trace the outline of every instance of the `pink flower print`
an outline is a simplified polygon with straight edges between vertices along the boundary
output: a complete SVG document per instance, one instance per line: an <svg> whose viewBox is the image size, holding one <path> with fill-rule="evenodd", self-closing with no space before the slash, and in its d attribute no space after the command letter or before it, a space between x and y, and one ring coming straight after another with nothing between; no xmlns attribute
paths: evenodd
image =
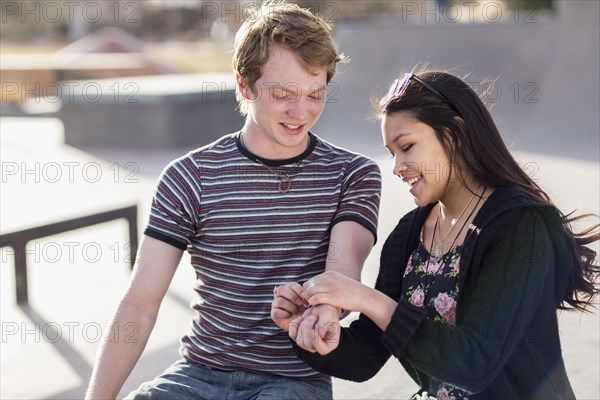
<svg viewBox="0 0 600 400"><path fill-rule="evenodd" d="M450 396L449 392L448 391L445 387L443 387L439 389L437 393L437 397L441 400L456 400L456 397L454 396Z"/></svg>
<svg viewBox="0 0 600 400"><path fill-rule="evenodd" d="M410 298L410 303L417 307L423 307L424 300L425 296L423 290L419 288L412 293L412 294Z"/></svg>
<svg viewBox="0 0 600 400"><path fill-rule="evenodd" d="M447 391L446 388L441 388L437 393L437 397L441 400L449 400L450 398L450 396Z"/></svg>
<svg viewBox="0 0 600 400"><path fill-rule="evenodd" d="M441 274L443 270L444 266L444 264L442 260L437 260L432 257L428 261L425 266L424 271L426 274L428 273L436 275Z"/></svg>
<svg viewBox="0 0 600 400"><path fill-rule="evenodd" d="M409 260L405 269L404 274L403 276L406 277L412 270L412 258L409 258Z"/></svg>
<svg viewBox="0 0 600 400"><path fill-rule="evenodd" d="M450 397L448 392L446 388L442 387L437 392L437 397L441 400L449 400Z"/></svg>
<svg viewBox="0 0 600 400"><path fill-rule="evenodd" d="M456 321L456 301L450 296L445 292L443 293L439 293L434 300L434 305L437 312L448 321L448 324L455 325Z"/></svg>
<svg viewBox="0 0 600 400"><path fill-rule="evenodd" d="M450 325L455 326L456 324L456 303L455 301L449 311L445 314L443 316L447 321Z"/></svg>
<svg viewBox="0 0 600 400"><path fill-rule="evenodd" d="M443 292L438 294L434 300L434 305L436 309L436 310L440 315L444 314L449 310L451 306L454 301L446 292Z"/></svg>
<svg viewBox="0 0 600 400"><path fill-rule="evenodd" d="M453 266L453 271L455 275L458 275L460 271L460 256L455 262Z"/></svg>

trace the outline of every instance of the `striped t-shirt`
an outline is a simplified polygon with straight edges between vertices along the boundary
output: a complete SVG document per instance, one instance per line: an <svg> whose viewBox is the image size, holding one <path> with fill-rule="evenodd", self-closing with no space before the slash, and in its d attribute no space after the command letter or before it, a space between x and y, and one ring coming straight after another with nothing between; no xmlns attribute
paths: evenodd
<svg viewBox="0 0 600 400"><path fill-rule="evenodd" d="M302 282L324 271L330 246L329 237L332 226L341 221L357 221L376 235L381 185L380 173L377 165L366 157L334 146L310 133L310 144L304 153L290 160L270 161L255 156L240 144L239 133L227 135L207 146L191 152L169 164L162 173L154 194L149 222L145 234L189 252L197 278L194 287L199 297L193 308L197 311L190 332L183 336L181 353L186 359L212 367L227 370L244 370L300 378L314 379L322 376L298 359L292 349L287 334L274 324L270 316L274 286L294 281ZM287 172L291 178L291 187L287 193L280 193L280 176ZM335 257L335 244L331 243L330 257Z"/></svg>

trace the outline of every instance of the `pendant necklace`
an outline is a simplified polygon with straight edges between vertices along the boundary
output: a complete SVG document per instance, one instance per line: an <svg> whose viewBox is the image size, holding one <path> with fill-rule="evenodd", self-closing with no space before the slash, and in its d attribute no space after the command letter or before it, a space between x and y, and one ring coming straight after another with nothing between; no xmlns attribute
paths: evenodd
<svg viewBox="0 0 600 400"><path fill-rule="evenodd" d="M429 289L435 281L437 274L434 274L430 282L426 272L429 271L429 264L431 260L432 250L436 258L439 258L441 254L443 241L435 241L436 233L439 223L439 212L434 226L429 251L429 256L426 263L425 269L426 273L424 287L425 298L427 296ZM478 196L478 200L463 223L458 233L455 237L450 246L451 250L461 233L479 205L487 189L487 185L485 185L481 196ZM446 254L444 254L442 260L437 261L445 264ZM475 194L474 193L467 205L473 200ZM466 211L466 206L461 215ZM456 221L457 224L460 217ZM435 244L435 251L434 248L434 242ZM444 239L448 236L447 234Z"/></svg>
<svg viewBox="0 0 600 400"><path fill-rule="evenodd" d="M292 170L287 173L278 173L266 164L255 157L254 161L260 164L265 167L274 175L279 179L278 191L283 194L288 193L292 186L292 179L290 175L297 170L304 160L304 158L300 160ZM249 151L244 142L243 136L241 133L239 137L242 147ZM310 139L308 139L307 149L310 144Z"/></svg>
<svg viewBox="0 0 600 400"><path fill-rule="evenodd" d="M458 217L454 220L455 222L451 224L449 231L440 239L435 242L434 254L436 258L439 258L443 251L444 243L448 237L460 220L472 202L479 187L478 187L469 200ZM439 227L440 233L441 236L441 224L439 224L441 206L439 206L438 211L438 215L437 215L435 227ZM464 227L464 223L462 228L461 226L461 232ZM457 235L460 235L460 230ZM435 230L434 235L435 237Z"/></svg>

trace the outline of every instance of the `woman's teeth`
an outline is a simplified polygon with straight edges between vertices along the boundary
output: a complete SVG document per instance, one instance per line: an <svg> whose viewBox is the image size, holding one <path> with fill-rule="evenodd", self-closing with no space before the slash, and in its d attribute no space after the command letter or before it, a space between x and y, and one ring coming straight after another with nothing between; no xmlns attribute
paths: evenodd
<svg viewBox="0 0 600 400"><path fill-rule="evenodd" d="M417 182L420 178L421 177L416 177L411 179L410 179L405 182L409 185L412 185Z"/></svg>

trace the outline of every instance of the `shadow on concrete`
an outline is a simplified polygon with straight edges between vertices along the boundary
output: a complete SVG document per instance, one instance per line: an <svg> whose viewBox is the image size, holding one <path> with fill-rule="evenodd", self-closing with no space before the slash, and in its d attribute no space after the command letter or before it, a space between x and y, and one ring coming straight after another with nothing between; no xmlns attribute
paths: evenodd
<svg viewBox="0 0 600 400"><path fill-rule="evenodd" d="M51 344L54 349L76 374L82 384L63 391L49 395L46 399L64 400L69 399L83 399L92 371L92 365L69 343L63 339L62 333L57 330L50 321L29 305L23 304L18 306L36 328L46 343ZM179 344L176 340L167 345L150 352L145 352L136 367L129 376L119 395L119 399L137 388L141 383L150 379L159 374L168 366L178 359ZM189 309L189 300L185 299L174 291L169 290L166 295L178 306Z"/></svg>
<svg viewBox="0 0 600 400"><path fill-rule="evenodd" d="M59 394L51 398L55 399L76 398L82 398L86 389L88 381L91 375L92 370L92 366L87 362L83 356L79 354L75 348L62 338L62 333L57 330L50 322L29 305L22 304L18 306L36 328L40 334L44 337L45 341L52 344L54 348L64 360L85 384L78 387ZM39 329L42 325L45 329Z"/></svg>

